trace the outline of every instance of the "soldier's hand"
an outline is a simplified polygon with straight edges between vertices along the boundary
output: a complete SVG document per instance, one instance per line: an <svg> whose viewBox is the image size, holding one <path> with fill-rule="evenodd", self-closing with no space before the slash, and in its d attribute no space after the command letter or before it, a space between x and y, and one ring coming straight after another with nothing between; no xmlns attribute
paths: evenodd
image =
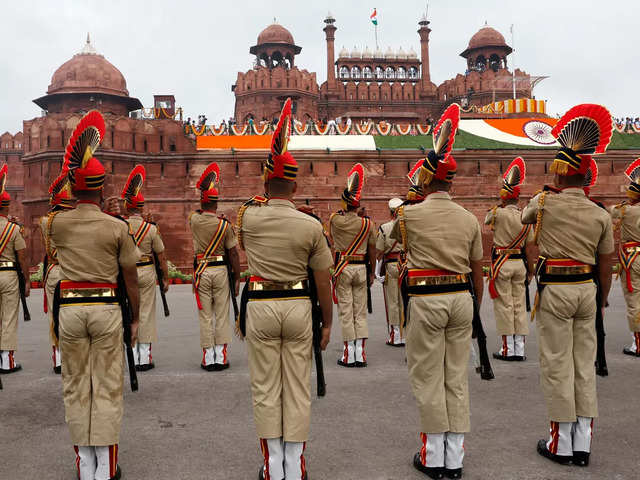
<svg viewBox="0 0 640 480"><path fill-rule="evenodd" d="M374 280L374 275L372 272L368 277L368 285L370 288L373 284Z"/></svg>
<svg viewBox="0 0 640 480"><path fill-rule="evenodd" d="M236 297L239 295L240 284L240 280L238 278L235 282L234 293Z"/></svg>
<svg viewBox="0 0 640 480"><path fill-rule="evenodd" d="M170 283L168 278L165 278L163 281L163 292L166 294L168 292L169 288L169 283Z"/></svg>
<svg viewBox="0 0 640 480"><path fill-rule="evenodd" d="M534 276L533 272L527 274L527 279L530 284L531 282L532 281Z"/></svg>
<svg viewBox="0 0 640 480"><path fill-rule="evenodd" d="M321 336L320 347L322 351L326 350L330 340L330 335L331 333L330 328L324 327L322 327Z"/></svg>
<svg viewBox="0 0 640 480"><path fill-rule="evenodd" d="M29 281L25 281L25 297L29 297L30 295L30 290L31 288L30 283Z"/></svg>
<svg viewBox="0 0 640 480"><path fill-rule="evenodd" d="M131 345L135 345L137 342L138 337L139 319L138 320L137 318L132 321L131 326Z"/></svg>

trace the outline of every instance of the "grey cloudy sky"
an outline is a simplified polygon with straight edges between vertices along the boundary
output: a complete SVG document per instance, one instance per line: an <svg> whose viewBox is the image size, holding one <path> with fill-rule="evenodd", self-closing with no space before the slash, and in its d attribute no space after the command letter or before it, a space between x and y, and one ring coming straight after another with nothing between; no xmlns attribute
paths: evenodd
<svg viewBox="0 0 640 480"><path fill-rule="evenodd" d="M130 94L139 98L146 107L151 106L153 94L173 94L186 115L195 117L202 112L215 123L233 113L234 100L231 88L238 71L250 70L253 60L247 49L255 44L258 33L276 18L278 22L290 30L303 52L295 59L298 67L317 72L319 84L326 79L326 54L322 21L330 10L336 19L336 48L374 46L374 32L368 16L375 6L378 10L380 44L385 51L387 46L419 49L417 23L426 6L426 0L318 0L310 2L279 0L191 1L114 1L110 0L42 1L24 0L20 2L0 2L0 132L22 130L22 120L40 115L39 109L30 101L45 94L54 70L80 50L89 30L95 48L124 74ZM432 80L438 84L465 70L465 62L459 55L466 47L470 38L486 21L501 32L510 44L509 26L515 24L515 65L533 75L550 75L535 89L536 98L548 100L548 113L556 114L579 102L598 102L608 107L615 116L640 115L640 101L636 86L640 72L637 51L640 4L637 0L537 0L430 0L429 17L431 22L430 61Z"/></svg>

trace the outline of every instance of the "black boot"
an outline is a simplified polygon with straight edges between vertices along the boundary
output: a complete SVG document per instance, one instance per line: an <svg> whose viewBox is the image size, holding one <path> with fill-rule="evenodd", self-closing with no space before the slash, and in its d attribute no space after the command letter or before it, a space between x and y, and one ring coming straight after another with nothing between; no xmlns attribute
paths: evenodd
<svg viewBox="0 0 640 480"><path fill-rule="evenodd" d="M450 479L458 479L462 478L462 468L457 468L459 469L445 469L445 476Z"/></svg>
<svg viewBox="0 0 640 480"><path fill-rule="evenodd" d="M537 446L537 450L540 455L551 460L552 461L559 464L566 465L572 462L572 456L565 456L554 454L548 450L547 445L546 446L547 440L539 440Z"/></svg>
<svg viewBox="0 0 640 480"><path fill-rule="evenodd" d="M148 364L144 364L136 365L136 371L144 372L152 369L155 368L155 364L152 362Z"/></svg>
<svg viewBox="0 0 640 480"><path fill-rule="evenodd" d="M427 467L423 465L420 459L420 453L416 453L413 460L413 464L416 469L421 472L428 476L429 478L438 480L443 478L444 474L444 467Z"/></svg>
<svg viewBox="0 0 640 480"><path fill-rule="evenodd" d="M574 451L572 460L573 464L577 466L586 467L589 465L589 461L590 453L588 452Z"/></svg>
<svg viewBox="0 0 640 480"><path fill-rule="evenodd" d="M343 367L352 368L356 366L356 363L347 363L341 360L339 360L338 359L337 364Z"/></svg>
<svg viewBox="0 0 640 480"><path fill-rule="evenodd" d="M507 361L515 361L515 360L514 356L507 356L500 354L502 353L494 352L493 354L493 358L498 360Z"/></svg>
<svg viewBox="0 0 640 480"><path fill-rule="evenodd" d="M117 465L116 475L108 480L120 480L121 478L122 473L119 465Z"/></svg>
<svg viewBox="0 0 640 480"><path fill-rule="evenodd" d="M629 347L624 347L623 350L623 354L624 354L636 357L640 357L640 352L635 352Z"/></svg>
<svg viewBox="0 0 640 480"><path fill-rule="evenodd" d="M21 370L22 368L21 364L17 363L16 363L14 367L9 369L0 369L0 374L9 374L14 373Z"/></svg>
<svg viewBox="0 0 640 480"><path fill-rule="evenodd" d="M53 368L54 373L58 375L62 374L61 373L61 366L57 366Z"/></svg>

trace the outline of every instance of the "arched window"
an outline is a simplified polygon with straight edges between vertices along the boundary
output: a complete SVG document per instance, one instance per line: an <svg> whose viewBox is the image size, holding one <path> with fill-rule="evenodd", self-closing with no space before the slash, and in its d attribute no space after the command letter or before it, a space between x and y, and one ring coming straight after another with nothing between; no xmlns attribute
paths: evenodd
<svg viewBox="0 0 640 480"><path fill-rule="evenodd" d="M276 67L284 64L283 56L282 56L281 52L277 51L276 50L271 57L272 65L272 67Z"/></svg>
<svg viewBox="0 0 640 480"><path fill-rule="evenodd" d="M500 57L496 54L492 54L489 59L489 68L490 68L495 72L496 72L500 69L501 65L501 61Z"/></svg>
<svg viewBox="0 0 640 480"><path fill-rule="evenodd" d="M340 68L340 75L339 75L341 79L348 79L349 77L349 71L348 67L344 66Z"/></svg>
<svg viewBox="0 0 640 480"><path fill-rule="evenodd" d="M407 78L407 73L405 68L403 67L399 67L397 70L396 74L396 78L400 79L404 79Z"/></svg>
<svg viewBox="0 0 640 480"><path fill-rule="evenodd" d="M476 60L476 64L475 68L476 70L481 72L485 70L486 68L486 59L483 55L479 55Z"/></svg>
<svg viewBox="0 0 640 480"><path fill-rule="evenodd" d="M382 68L383 67L378 66L375 70L375 75L376 79L380 80L384 79L384 72Z"/></svg>
<svg viewBox="0 0 640 480"><path fill-rule="evenodd" d="M418 70L417 68L412 66L412 67L409 68L409 72L408 75L410 79L417 79L418 77Z"/></svg>
<svg viewBox="0 0 640 480"><path fill-rule="evenodd" d="M351 68L351 77L354 79L359 79L360 77L360 71L359 67L355 66Z"/></svg>
<svg viewBox="0 0 640 480"><path fill-rule="evenodd" d="M372 79L373 77L372 71L371 67L367 67L364 67L362 71L362 75L364 79Z"/></svg>
<svg viewBox="0 0 640 480"><path fill-rule="evenodd" d="M391 67L387 67L385 70L385 78L388 79L393 79L395 76L395 72L393 68Z"/></svg>

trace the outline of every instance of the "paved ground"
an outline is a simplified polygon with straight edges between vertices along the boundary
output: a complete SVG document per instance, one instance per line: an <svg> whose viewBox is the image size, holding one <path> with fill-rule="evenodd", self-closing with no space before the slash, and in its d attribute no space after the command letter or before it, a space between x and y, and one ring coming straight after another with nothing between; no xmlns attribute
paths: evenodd
<svg viewBox="0 0 640 480"><path fill-rule="evenodd" d="M206 373L199 368L200 353L195 305L188 286L173 286L169 295L172 317L159 317L160 342L153 346L157 369L140 375L140 392L126 391L120 462L126 479L240 479L255 479L261 459L254 433L245 344L235 340L230 349L231 369L221 373ZM535 334L531 335L527 344L529 360L522 364L492 363L497 378L490 382L481 381L475 373L470 373L472 432L466 437L465 479L637 479L639 441L636 433L640 422L638 370L640 361L620 354L623 344L630 341L620 289L617 284L607 313L609 378L598 379L600 411L593 442L592 465L587 469L556 466L535 454L535 442L546 435L548 426L539 381ZM334 323L332 343L325 355L328 396L313 401L312 431L306 456L311 479L353 480L426 479L412 468L411 459L418 446L418 416L408 382L403 350L384 346L385 325L380 286L374 287L374 315L370 318L369 369L342 369L335 364L340 352L340 328ZM18 358L25 370L2 378L5 388L0 394L0 479L74 479L73 453L64 419L60 377L51 374L47 324L41 310L43 290L36 290L29 301L33 322L20 324ZM493 345L497 345L490 302L483 306L485 327Z"/></svg>

